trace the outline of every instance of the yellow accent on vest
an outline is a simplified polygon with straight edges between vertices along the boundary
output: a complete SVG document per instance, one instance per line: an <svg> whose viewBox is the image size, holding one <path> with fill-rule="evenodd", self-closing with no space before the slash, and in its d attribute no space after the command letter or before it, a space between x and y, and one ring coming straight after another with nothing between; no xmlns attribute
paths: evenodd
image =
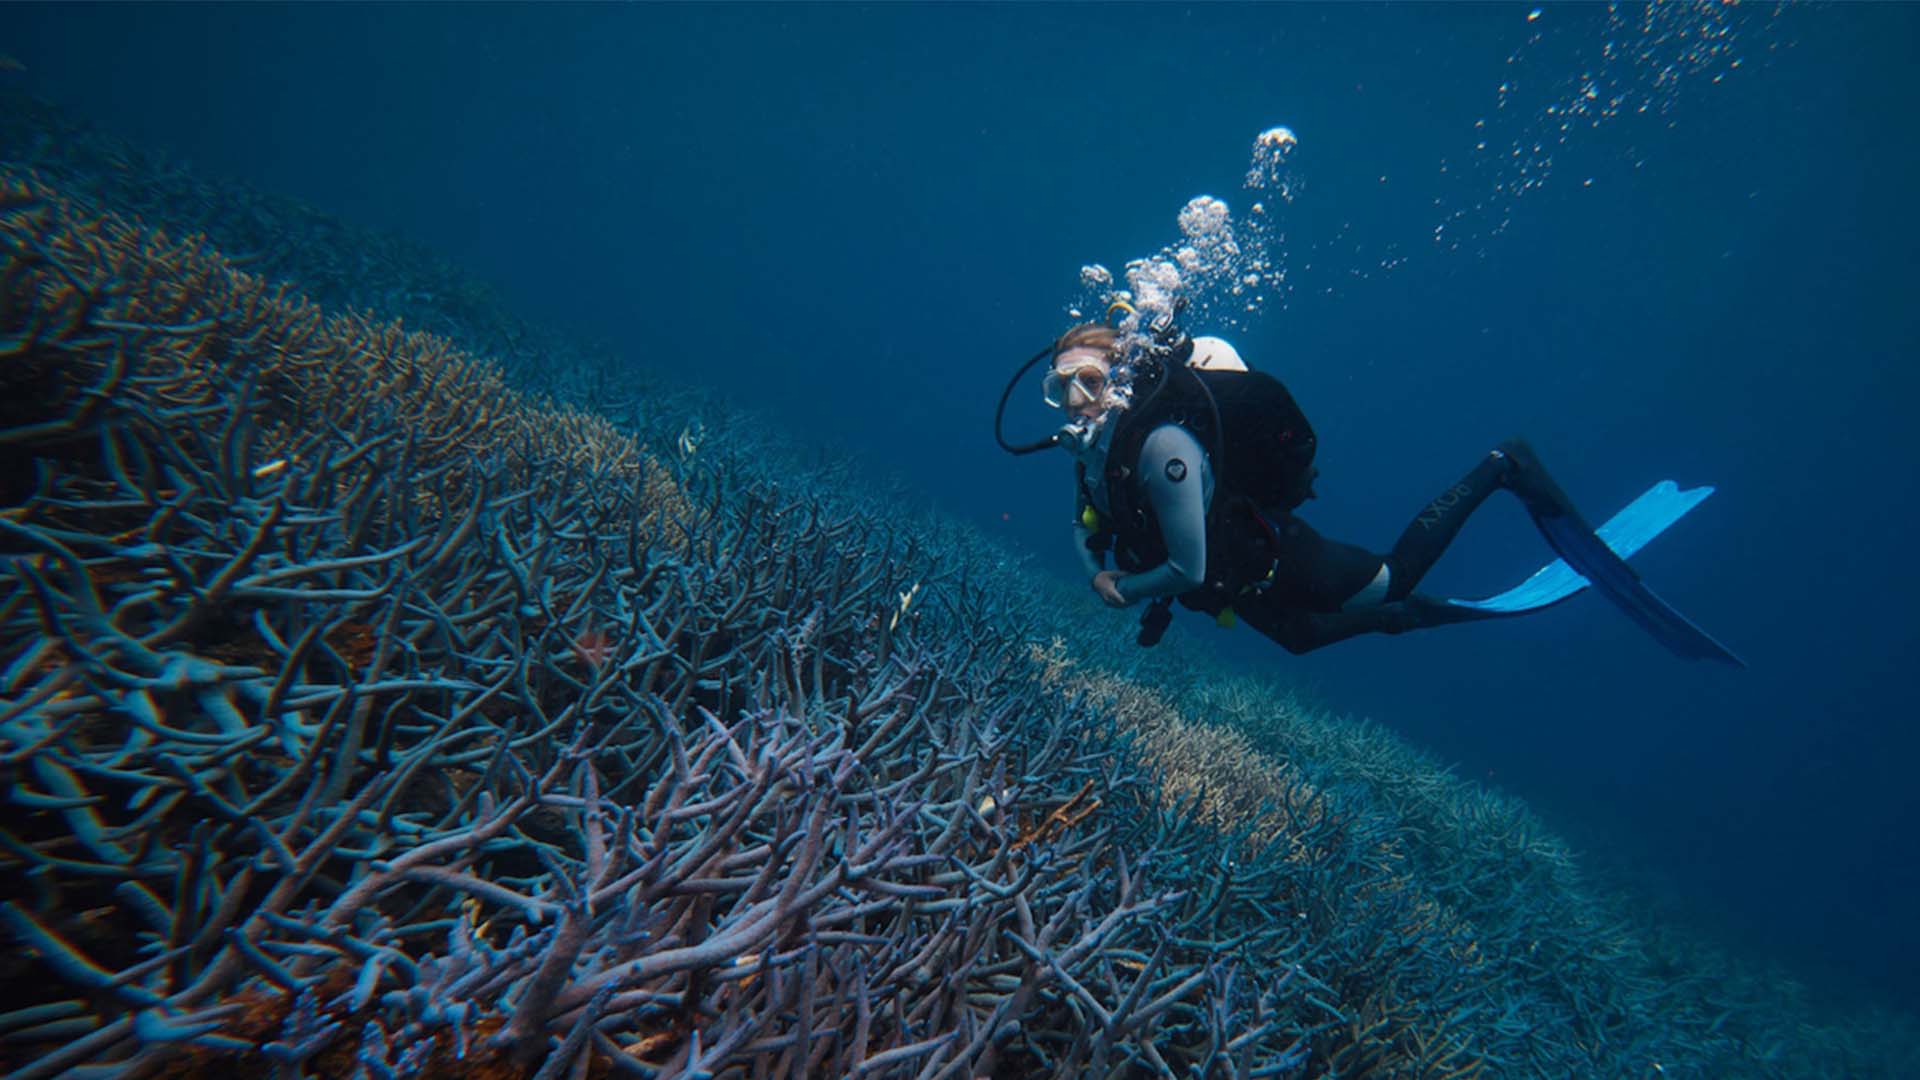
<svg viewBox="0 0 1920 1080"><path fill-rule="evenodd" d="M1099 516L1095 508L1090 505L1083 509L1080 519L1080 524L1090 531L1099 531Z"/></svg>
<svg viewBox="0 0 1920 1080"><path fill-rule="evenodd" d="M1234 628L1237 624L1237 616L1231 607L1223 608L1216 618L1216 625L1225 628Z"/></svg>

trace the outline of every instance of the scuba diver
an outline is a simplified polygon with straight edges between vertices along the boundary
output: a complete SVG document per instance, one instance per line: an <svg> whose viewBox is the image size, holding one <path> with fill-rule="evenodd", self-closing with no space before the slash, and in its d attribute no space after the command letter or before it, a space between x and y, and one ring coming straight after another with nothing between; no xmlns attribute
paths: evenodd
<svg viewBox="0 0 1920 1080"><path fill-rule="evenodd" d="M1138 641L1156 645L1171 621L1171 602L1214 615L1223 626L1242 620L1296 655L1364 633L1387 634L1541 610L1592 585L1679 656L1745 663L1652 593L1624 560L1712 492L1661 481L1596 531L1590 528L1524 440L1503 442L1421 510L1385 555L1322 536L1295 513L1314 493L1316 436L1302 411L1279 379L1249 369L1230 344L1215 337L1189 337L1175 326L1178 307L1133 334L1103 322L1077 325L1022 365L1001 395L995 433L1002 448L1019 455L1063 445L1076 460L1075 547L1094 591L1112 608L1147 602ZM1500 489L1516 495L1559 558L1513 589L1478 601L1435 597L1414 591L1478 506ZM1058 432L1033 444L1014 445L1001 432L1008 397L1029 369L1050 356L1042 395L1070 418ZM1139 322L1129 304L1111 309Z"/></svg>

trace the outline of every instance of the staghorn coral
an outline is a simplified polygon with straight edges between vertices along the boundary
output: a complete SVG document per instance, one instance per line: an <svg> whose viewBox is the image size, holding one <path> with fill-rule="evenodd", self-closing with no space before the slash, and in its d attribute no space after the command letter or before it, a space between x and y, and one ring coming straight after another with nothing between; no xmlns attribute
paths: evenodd
<svg viewBox="0 0 1920 1080"><path fill-rule="evenodd" d="M147 1074L220 1071L260 1056L329 1073L563 1073L573 1068L970 1073L1149 1060L1295 1061L1298 1037L1192 1001L1228 969L1205 940L1146 948L1146 915L1190 912L1196 901L1128 864L1086 793L1130 786L1088 710L1042 698L1009 639L948 612L902 620L901 585L848 522L695 476L662 492L633 441L585 419L568 426L431 341L333 316L222 264L215 254L110 220L70 222L62 199L14 182L3 199L13 359L53 388L39 400L50 419L9 429L11 447L36 463L35 486L0 522L6 552L4 762L18 774L3 832L6 868L33 888L0 904L0 920L26 948L10 975L53 974L0 1044L24 1077L95 1063ZM1280 979L1247 972L1235 992L1274 1014Z"/></svg>
<svg viewBox="0 0 1920 1080"><path fill-rule="evenodd" d="M1370 1071L1412 1075L1472 1075L1480 1065L1471 1040L1449 1030L1452 1015L1480 996L1486 976L1468 927L1427 893L1409 871L1403 837L1378 831L1325 796L1298 769L1259 751L1241 732L1191 722L1163 695L1109 673L1083 670L1056 637L1046 648L1031 647L1043 682L1111 710L1141 762L1154 776L1158 802L1163 808L1183 810L1195 821L1239 840L1231 862L1281 860L1300 880L1265 900L1266 918L1293 916L1315 941L1334 946L1337 999L1358 1002L1344 1012L1345 1027L1324 1037L1316 1047L1341 1074ZM1315 880L1338 880L1343 887L1322 892L1306 885Z"/></svg>

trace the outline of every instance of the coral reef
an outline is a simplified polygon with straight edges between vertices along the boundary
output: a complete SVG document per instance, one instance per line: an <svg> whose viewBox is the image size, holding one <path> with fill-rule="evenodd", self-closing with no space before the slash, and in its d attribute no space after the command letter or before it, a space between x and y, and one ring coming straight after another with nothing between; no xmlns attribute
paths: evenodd
<svg viewBox="0 0 1920 1080"><path fill-rule="evenodd" d="M0 672L0 935L16 946L0 960L0 1067L10 1076L927 1076L1902 1075L1913 1062L1875 1053L1873 1016L1820 1028L1805 1006L1694 944L1655 939L1521 805L1458 780L1379 729L1299 707L1277 688L1209 675L1180 686L1087 662L1065 643L1088 609L982 539L777 443L767 429L507 316L495 298L422 253L240 189L217 188L12 98L0 120Z"/></svg>
<svg viewBox="0 0 1920 1080"><path fill-rule="evenodd" d="M209 252L111 218L85 219L55 193L15 182L0 192L9 373L40 421L13 416L3 442L34 482L0 522L6 557L4 738L13 809L0 838L23 893L0 904L0 920L26 948L7 980L50 991L11 1014L6 1046L26 1077L109 1061L132 1072L206 1074L260 1055L325 1074L522 1071L558 1076L592 1061L627 1072L887 1072L1100 1071L1140 1058L1174 1071L1231 1059L1244 1071L1299 1061L1315 1025L1280 1022L1301 1007L1280 992L1294 971L1246 966L1209 933L1220 899L1167 887L1145 852L1205 844L1206 833L1166 818L1097 816L1137 784L1092 713L1021 678L1022 646L985 612L911 606L919 558L812 507L694 473L668 485L628 436L504 388L494 371L431 339L349 315L328 317ZM1284 921L1233 943L1301 935Z"/></svg>

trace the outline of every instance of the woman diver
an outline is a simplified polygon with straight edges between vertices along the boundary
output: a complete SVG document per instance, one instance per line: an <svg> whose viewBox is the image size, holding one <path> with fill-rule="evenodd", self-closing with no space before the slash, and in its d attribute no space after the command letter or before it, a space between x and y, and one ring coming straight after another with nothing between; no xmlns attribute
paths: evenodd
<svg viewBox="0 0 1920 1080"><path fill-rule="evenodd" d="M1057 434L1026 447L1007 443L996 415L996 439L1014 454L1065 445L1076 461L1075 548L1095 593L1116 609L1148 601L1139 641L1156 644L1171 619L1171 601L1215 615L1224 624L1242 620L1296 655L1363 633L1390 633L1537 610L1593 583L1678 654L1740 661L1645 589L1617 551L1587 526L1523 440L1504 442L1424 507L1385 555L1323 537L1294 512L1313 493L1315 436L1303 413L1277 378L1247 369L1232 346L1216 337L1187 338L1168 315L1135 335L1098 322L1076 326L1029 360L1002 393L1001 414L1017 381L1042 358L1052 358L1042 386L1045 400L1071 418ZM1557 586L1537 580L1486 602L1435 598L1413 591L1477 507L1503 487L1516 495L1569 568ZM1665 483L1634 504L1640 535L1627 555L1705 496Z"/></svg>

